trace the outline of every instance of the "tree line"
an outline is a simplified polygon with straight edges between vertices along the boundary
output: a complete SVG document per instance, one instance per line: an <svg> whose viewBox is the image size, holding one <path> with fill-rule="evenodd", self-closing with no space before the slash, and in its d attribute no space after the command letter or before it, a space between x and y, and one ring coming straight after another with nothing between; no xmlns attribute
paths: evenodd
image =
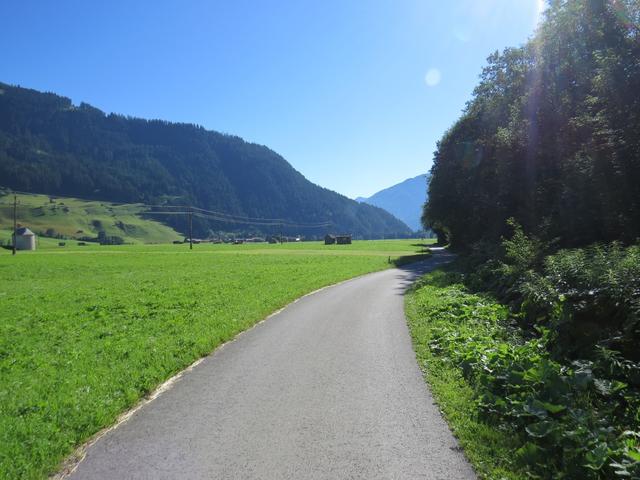
<svg viewBox="0 0 640 480"><path fill-rule="evenodd" d="M441 240L463 253L457 264L460 276L454 280L486 300L509 307L495 331L488 336L481 321L475 334L464 338L466 356L461 367L475 393L480 420L499 427L514 443L513 465L533 478L593 479L640 478L640 243L640 3L636 0L551 0L536 32L526 44L491 55L470 101L459 118L437 144L423 221L434 229ZM485 359L491 358L491 366L481 369ZM470 311L467 304L455 311ZM494 320L479 317L488 324Z"/></svg>
<svg viewBox="0 0 640 480"><path fill-rule="evenodd" d="M544 17L534 36L525 45L492 54L462 115L437 144L429 189L429 201L424 210L424 222L457 247L466 248L481 240L494 243L509 233L508 219L513 218L530 234L561 247L571 247L618 240L629 244L640 236L640 4L636 0L554 0L549 2Z"/></svg>

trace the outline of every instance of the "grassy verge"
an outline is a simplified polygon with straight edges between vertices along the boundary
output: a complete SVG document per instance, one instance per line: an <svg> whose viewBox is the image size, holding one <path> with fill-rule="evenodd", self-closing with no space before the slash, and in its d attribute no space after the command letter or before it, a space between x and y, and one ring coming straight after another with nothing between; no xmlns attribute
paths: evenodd
<svg viewBox="0 0 640 480"><path fill-rule="evenodd" d="M446 352L438 348L439 341L443 336L452 335L461 340L470 341L478 337L501 336L499 324L506 316L506 309L486 299L466 293L463 286L456 282L456 274L443 270L438 270L424 276L406 297L406 311L417 357L426 379L444 415L480 478L489 479L519 479L527 477L513 465L512 459L516 444L509 435L484 421L477 407L476 391L464 376L461 368Z"/></svg>
<svg viewBox="0 0 640 480"><path fill-rule="evenodd" d="M22 479L41 478L56 470L60 461L89 436L112 423L122 411L135 404L161 382L287 303L310 291L364 273L388 268L390 259L422 251L413 241L357 242L342 249L317 243L288 245L197 245L191 252L186 245L56 247L12 255L0 250L0 397L0 478Z"/></svg>

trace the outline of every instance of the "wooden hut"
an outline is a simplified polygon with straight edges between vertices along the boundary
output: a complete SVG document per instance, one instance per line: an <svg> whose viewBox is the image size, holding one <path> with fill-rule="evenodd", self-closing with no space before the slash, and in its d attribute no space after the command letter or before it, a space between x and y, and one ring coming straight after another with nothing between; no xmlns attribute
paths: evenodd
<svg viewBox="0 0 640 480"><path fill-rule="evenodd" d="M336 243L340 245L351 244L352 242L352 235L342 234L335 237Z"/></svg>

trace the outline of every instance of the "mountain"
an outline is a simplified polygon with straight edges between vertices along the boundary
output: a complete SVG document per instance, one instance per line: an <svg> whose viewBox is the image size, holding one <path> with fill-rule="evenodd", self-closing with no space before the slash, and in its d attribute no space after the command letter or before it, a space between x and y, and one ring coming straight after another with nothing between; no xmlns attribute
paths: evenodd
<svg viewBox="0 0 640 480"><path fill-rule="evenodd" d="M366 238L395 234L404 237L412 232L407 226L384 210L354 201L310 182L277 153L264 146L246 142L238 137L207 130L197 125L128 117L117 114L107 114L85 103L75 106L69 98L0 83L0 185L20 191L131 203L188 205L243 217L283 219L293 225L282 227L239 224L214 219L194 218L194 234L203 235L213 232L252 232L299 234L320 237L329 231L350 233ZM186 230L184 217L167 215L164 222L181 231ZM323 229L302 227L297 224L319 223L329 221L333 224Z"/></svg>
<svg viewBox="0 0 640 480"><path fill-rule="evenodd" d="M402 221L415 231L423 230L421 222L422 209L427 199L427 175L423 174L406 180L402 182L382 190L367 198L357 196L356 201L376 206L384 209L389 212Z"/></svg>

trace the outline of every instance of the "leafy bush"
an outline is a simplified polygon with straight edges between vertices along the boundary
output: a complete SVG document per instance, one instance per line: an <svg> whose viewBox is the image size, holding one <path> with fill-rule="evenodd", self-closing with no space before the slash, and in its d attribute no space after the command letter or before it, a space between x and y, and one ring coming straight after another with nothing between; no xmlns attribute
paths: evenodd
<svg viewBox="0 0 640 480"><path fill-rule="evenodd" d="M112 236L106 235L105 231L102 230L98 232L97 241L102 245L121 245L125 243L123 238L119 236Z"/></svg>
<svg viewBox="0 0 640 480"><path fill-rule="evenodd" d="M585 352L596 342L622 351L627 356L639 361L640 353L636 343L640 340L640 246L625 248L619 244L614 243L606 246L596 245L582 249L564 250L546 258L544 266L544 279L553 289L557 297L557 303L561 308L556 324L562 349L580 354ZM528 295L523 295L526 301L536 301Z"/></svg>
<svg viewBox="0 0 640 480"><path fill-rule="evenodd" d="M518 327L507 308L486 296L470 294L462 284L453 282L464 280L464 276L450 274L446 277L431 274L423 280L414 294L417 320L429 327L420 331L429 339L417 339L415 343L425 342L433 354L450 362L459 368L475 393L478 411L484 420L510 436L516 437L519 446L513 460L515 468L523 468L530 478L585 479L640 478L640 389L626 381L640 373L640 365L624 358L620 353L603 347L597 349L592 360L553 359L550 346L555 342L555 332L540 326L534 335Z"/></svg>
<svg viewBox="0 0 640 480"><path fill-rule="evenodd" d="M594 346L599 345L622 352L625 357L636 361L640 360L640 350L636 347L640 339L640 245L625 247L616 242L606 245L597 244L584 248L563 250L544 256L551 248L539 240L526 235L518 224L510 220L514 235L503 240L501 249L490 251L491 258L487 259L487 253L471 253L461 266L466 272L465 284L474 291L488 291L502 302L508 304L519 319L522 327L532 330L539 326L547 327L555 333L550 346L557 357L578 358L593 358L595 354Z"/></svg>

